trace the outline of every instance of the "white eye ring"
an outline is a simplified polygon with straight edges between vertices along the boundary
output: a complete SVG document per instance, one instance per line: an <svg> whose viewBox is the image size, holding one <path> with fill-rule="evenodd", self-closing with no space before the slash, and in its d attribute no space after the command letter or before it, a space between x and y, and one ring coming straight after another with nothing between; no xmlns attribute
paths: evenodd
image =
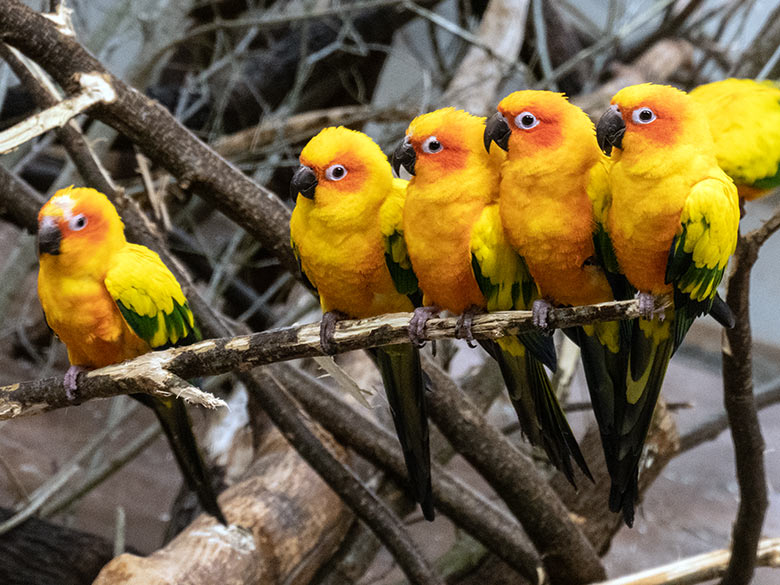
<svg viewBox="0 0 780 585"><path fill-rule="evenodd" d="M632 119L634 123L641 124L648 124L652 122L656 119L656 115L650 108L646 107L641 107L633 111L632 115Z"/></svg>
<svg viewBox="0 0 780 585"><path fill-rule="evenodd" d="M347 169L342 165L338 164L334 164L327 168L325 174L327 179L334 181L339 181L346 177L348 173Z"/></svg>
<svg viewBox="0 0 780 585"><path fill-rule="evenodd" d="M431 154L437 153L443 150L443 145L438 140L435 136L430 136L423 142L422 147L423 152Z"/></svg>
<svg viewBox="0 0 780 585"><path fill-rule="evenodd" d="M519 128L524 130L528 130L535 127L539 124L539 119L535 115L528 111L524 111L519 114L515 117L515 125Z"/></svg>
<svg viewBox="0 0 780 585"><path fill-rule="evenodd" d="M87 225L88 221L87 217L83 214L78 214L69 219L69 227L71 231L79 231L83 229Z"/></svg>

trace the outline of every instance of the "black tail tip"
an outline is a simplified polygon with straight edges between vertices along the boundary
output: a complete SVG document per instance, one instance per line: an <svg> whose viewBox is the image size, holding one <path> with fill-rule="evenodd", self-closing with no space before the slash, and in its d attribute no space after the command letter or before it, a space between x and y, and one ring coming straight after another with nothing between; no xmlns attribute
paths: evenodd
<svg viewBox="0 0 780 585"><path fill-rule="evenodd" d="M230 524L226 519L224 515L219 507L215 509L209 509L207 512L220 522L223 526L229 526Z"/></svg>
<svg viewBox="0 0 780 585"><path fill-rule="evenodd" d="M432 522L435 518L434 503L431 485L432 484L428 483L427 489L421 498L418 498L419 503L423 516L427 521Z"/></svg>
<svg viewBox="0 0 780 585"><path fill-rule="evenodd" d="M623 491L613 484L610 491L609 505L610 511L617 513L622 512L623 520L627 527L632 528L634 523L635 514L634 505L636 496L636 492L630 489Z"/></svg>

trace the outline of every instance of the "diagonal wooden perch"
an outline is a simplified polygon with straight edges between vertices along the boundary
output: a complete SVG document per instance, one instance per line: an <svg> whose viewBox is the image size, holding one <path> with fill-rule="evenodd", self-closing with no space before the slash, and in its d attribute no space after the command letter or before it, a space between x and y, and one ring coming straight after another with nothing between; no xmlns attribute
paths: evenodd
<svg viewBox="0 0 780 585"><path fill-rule="evenodd" d="M186 383L187 378L219 374L287 360L322 355L319 340L319 323L266 331L237 337L206 340L190 346L149 353L129 361L93 371L79 377L78 401L140 392L167 396L173 393L190 402L212 408L224 405L222 401ZM397 313L367 319L338 322L334 337L334 347L340 352L406 342L410 313ZM0 420L25 416L72 405L65 392L61 379L52 378L0 387ZM554 309L549 314L550 327L570 327L596 322L638 317L638 303L632 300L586 306ZM472 329L475 338L492 339L534 329L530 311L508 311L480 315L474 318ZM425 338L431 340L455 337L457 318L430 319L427 325Z"/></svg>

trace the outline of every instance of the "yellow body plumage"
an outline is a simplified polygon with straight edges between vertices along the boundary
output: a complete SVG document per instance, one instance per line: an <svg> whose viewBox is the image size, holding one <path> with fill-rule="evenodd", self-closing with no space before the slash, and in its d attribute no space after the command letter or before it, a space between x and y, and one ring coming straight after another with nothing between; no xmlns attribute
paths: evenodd
<svg viewBox="0 0 780 585"><path fill-rule="evenodd" d="M39 296L48 323L66 345L71 364L90 368L101 367L135 357L158 347L169 345L196 334L194 319L179 284L156 253L142 246L128 243L125 239L123 225L115 209L105 196L94 189L70 188L59 191L42 209L39 216L42 222L57 222L63 235L59 254L41 254L38 281ZM120 308L120 304L137 316L137 322L143 324L143 337L133 328ZM88 217L88 223L81 230L73 230L70 225L79 214Z"/></svg>
<svg viewBox="0 0 780 585"><path fill-rule="evenodd" d="M196 341L200 334L181 288L174 276L156 253L143 246L128 243L125 238L123 224L115 208L105 195L93 189L70 187L59 191L43 206L39 214L39 258L38 293L48 324L66 345L71 368L65 376L65 388L70 392L76 389L76 376L79 368L98 368L136 357L153 349ZM201 457L184 403L174 397L165 399L142 394L132 396L154 410L167 437L186 482L197 494L202 507L226 526L227 522L220 509L210 476Z"/></svg>
<svg viewBox="0 0 780 585"><path fill-rule="evenodd" d="M708 124L703 114L684 93L665 86L638 85L621 90L612 101L626 111L624 118L645 103L652 103L657 112L657 119L651 124L641 125L629 118L622 148L613 152L609 180L612 199L608 221L608 229L621 269L628 279L638 290L655 294L669 292L673 287L666 277L670 249L674 240L686 226L685 252L691 253L694 264L703 269L723 269L736 246L739 213L737 193L733 183L718 166ZM711 284L706 289L708 297L715 294Z"/></svg>
<svg viewBox="0 0 780 585"><path fill-rule="evenodd" d="M393 178L389 162L376 143L365 134L342 127L324 128L301 151L299 172L306 179L299 189L294 177L292 183L299 196L290 221L291 243L304 276L317 291L323 312L337 311L352 317L361 318L392 312L411 311L420 295L404 242L402 224L407 182ZM382 376L398 437L402 447L413 493L428 521L434 518L425 391L418 350L410 344L400 344L371 350Z"/></svg>
<svg viewBox="0 0 780 585"><path fill-rule="evenodd" d="M384 233L390 233L401 219L406 182L393 179L390 164L377 145L367 135L342 128L326 128L306 145L301 154L301 164L312 167L321 179L318 184L316 201L299 194L290 224L291 238L303 271L318 291L323 312L336 310L356 318L361 318L391 312L411 311L413 307L408 297L397 290L386 265ZM347 177L339 182L324 179L327 168L336 159L349 168Z"/></svg>
<svg viewBox="0 0 780 585"><path fill-rule="evenodd" d="M715 144L716 154L719 165L736 183L741 197L749 200L759 197L780 184L780 87L774 82L732 78L695 87L689 94L697 103L707 117Z"/></svg>

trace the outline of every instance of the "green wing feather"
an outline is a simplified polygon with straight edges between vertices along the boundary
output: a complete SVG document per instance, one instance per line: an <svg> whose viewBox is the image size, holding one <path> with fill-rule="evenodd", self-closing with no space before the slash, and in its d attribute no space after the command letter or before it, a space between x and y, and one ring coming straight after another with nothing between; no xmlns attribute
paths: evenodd
<svg viewBox="0 0 780 585"><path fill-rule="evenodd" d="M157 254L142 246L128 244L124 249L115 255L115 259L106 275L105 286L131 329L154 349L162 349L176 345L186 345L201 339L201 335L180 286L173 275L162 262Z"/></svg>
<svg viewBox="0 0 780 585"><path fill-rule="evenodd" d="M380 209L380 226L385 248L385 259L387 267L397 291L402 294L407 295L415 308L422 306L422 293L411 263L403 234L403 209L405 201L407 181L400 179L394 179L393 188Z"/></svg>
<svg viewBox="0 0 780 585"><path fill-rule="evenodd" d="M695 184L685 203L681 216L681 231L674 239L670 249L665 278L666 282L674 285L675 326L674 335L675 349L679 346L695 318L710 311L729 258L735 250L738 231L739 213L734 185L724 180L708 179Z"/></svg>
<svg viewBox="0 0 780 585"><path fill-rule="evenodd" d="M127 323L134 332L154 349L161 349L176 345L185 345L201 339L201 335L180 286L173 275L154 252L142 246L128 244L116 257L106 276L105 285ZM133 398L153 409L165 433L183 476L189 488L196 493L202 508L226 525L228 524L218 504L211 476L200 452L184 402L175 398L162 399L145 394L133 394Z"/></svg>

